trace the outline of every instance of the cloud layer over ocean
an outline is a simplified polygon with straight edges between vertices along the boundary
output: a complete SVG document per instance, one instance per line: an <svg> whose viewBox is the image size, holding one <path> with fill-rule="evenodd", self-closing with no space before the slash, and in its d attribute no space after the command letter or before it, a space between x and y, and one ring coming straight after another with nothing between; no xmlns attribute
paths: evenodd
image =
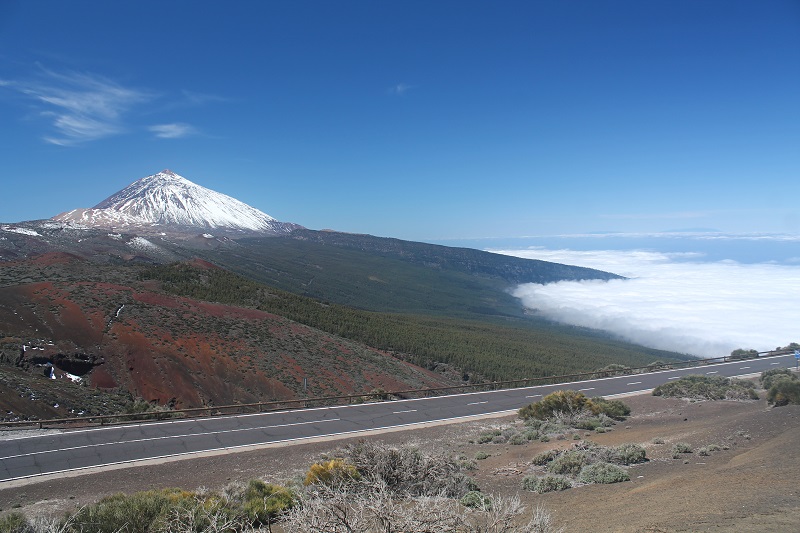
<svg viewBox="0 0 800 533"><path fill-rule="evenodd" d="M534 248L525 250L492 250L497 253L589 267L616 273L630 278L626 280L562 282L544 285L524 284L517 287L513 294L521 299L524 305L556 321L608 331L626 340L652 347L709 357L726 355L736 348L752 348L762 351L800 341L800 267L774 264L742 264L730 261L702 262L699 254L670 254L646 251L577 251Z"/></svg>

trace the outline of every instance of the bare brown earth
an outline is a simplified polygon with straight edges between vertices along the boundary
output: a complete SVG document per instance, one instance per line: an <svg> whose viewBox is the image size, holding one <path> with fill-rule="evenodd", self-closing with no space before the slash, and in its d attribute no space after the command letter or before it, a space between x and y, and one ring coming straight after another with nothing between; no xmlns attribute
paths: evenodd
<svg viewBox="0 0 800 533"><path fill-rule="evenodd" d="M580 437L610 446L630 441L646 445L649 462L630 468L631 481L612 485L588 485L557 493L539 495L519 489L521 479L530 469L530 457L544 450L571 446L574 441L567 439L518 445L472 443L483 430L515 423L514 417L496 418L367 436L392 444L413 444L427 450L447 450L471 458L480 450L490 454L489 458L478 462L477 481L483 492L506 495L518 494L529 509L542 502L567 532L602 531L641 532L705 531L724 532L755 531L800 531L800 406L769 408L765 402L690 402L646 396L636 396L623 399L634 409L631 417L604 434L580 432ZM301 476L312 462L355 439L343 439L171 462L40 481L18 487L0 486L0 507L4 512L15 508L29 514L64 512L112 493L171 487L220 489L232 481L261 477L273 482L288 482ZM703 457L695 453L672 459L672 444L687 441L694 449L714 443L727 448Z"/></svg>

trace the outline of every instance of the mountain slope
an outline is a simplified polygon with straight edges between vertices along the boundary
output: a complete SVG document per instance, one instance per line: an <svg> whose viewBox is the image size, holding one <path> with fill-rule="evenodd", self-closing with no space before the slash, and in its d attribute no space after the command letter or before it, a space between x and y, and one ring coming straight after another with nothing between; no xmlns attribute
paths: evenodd
<svg viewBox="0 0 800 533"><path fill-rule="evenodd" d="M362 235L315 231L302 229L278 238L239 238L234 246L196 250L197 254L217 264L255 280L299 294L344 305L377 311L405 312L467 317L505 316L522 317L525 311L519 300L507 291L520 283L548 283L563 280L596 279L614 279L620 276L591 269L518 258L469 249L448 247Z"/></svg>
<svg viewBox="0 0 800 533"><path fill-rule="evenodd" d="M121 390L149 401L185 406L216 405L301 397L367 393L375 388L400 389L454 384L453 379L417 367L359 342L328 333L271 312L244 305L211 302L161 291L159 282L141 278L141 266L98 265L70 255L53 253L23 261L5 262L0 273L0 384L5 383L8 375L24 370L38 379L34 385L45 391L51 389L50 368L59 384L68 381L67 373L80 376L90 385L103 390ZM216 267L196 261L190 269L197 280L213 278ZM18 413L19 406L12 407L0 396L0 408ZM61 410L86 408L59 400ZM34 389L30 400L38 402L47 395ZM303 378L307 378L307 389L303 389Z"/></svg>
<svg viewBox="0 0 800 533"><path fill-rule="evenodd" d="M91 227L144 232L172 230L180 228L202 230L229 230L273 234L283 234L299 227L295 224L284 223L236 199L198 185L169 170L165 170L138 180L90 209L78 209L57 215L52 220L63 222L69 222Z"/></svg>

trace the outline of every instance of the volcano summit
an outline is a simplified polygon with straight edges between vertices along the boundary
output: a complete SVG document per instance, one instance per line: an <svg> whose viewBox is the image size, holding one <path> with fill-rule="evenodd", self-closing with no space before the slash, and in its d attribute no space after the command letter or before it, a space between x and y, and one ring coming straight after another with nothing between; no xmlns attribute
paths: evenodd
<svg viewBox="0 0 800 533"><path fill-rule="evenodd" d="M169 170L164 170L158 173L138 180L90 209L78 209L56 215L53 220L88 227L145 233L155 231L185 231L210 230L243 233L255 233L277 235L288 233L302 226L278 221L265 213L231 197L198 185Z"/></svg>

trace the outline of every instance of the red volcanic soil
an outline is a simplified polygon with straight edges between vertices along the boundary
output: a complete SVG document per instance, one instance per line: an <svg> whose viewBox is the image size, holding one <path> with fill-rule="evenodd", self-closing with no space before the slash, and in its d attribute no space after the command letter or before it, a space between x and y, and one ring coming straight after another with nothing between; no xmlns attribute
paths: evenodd
<svg viewBox="0 0 800 533"><path fill-rule="evenodd" d="M45 266L50 266L58 264L68 264L75 261L83 261L80 257L76 255L64 252L48 252L31 258L30 261L36 265Z"/></svg>
<svg viewBox="0 0 800 533"><path fill-rule="evenodd" d="M139 281L136 268L98 266L65 254L45 254L26 263L20 262L2 273L20 280L0 288L0 329L5 335L0 341L14 337L27 344L40 346L36 351L28 350L19 366L41 374L36 365L79 357L93 362L94 368L83 376L93 388L122 390L148 401L180 407L189 407L290 399L302 394L316 396L366 393L379 387L389 390L452 385L448 379L365 346L256 309L207 302L165 294L154 281ZM304 377L309 387L303 390ZM209 263L203 268L217 268ZM11 354L6 362L18 356Z"/></svg>
<svg viewBox="0 0 800 533"><path fill-rule="evenodd" d="M189 265L203 269L208 270L222 270L220 267L210 262L203 260L199 258L195 258L187 262Z"/></svg>

